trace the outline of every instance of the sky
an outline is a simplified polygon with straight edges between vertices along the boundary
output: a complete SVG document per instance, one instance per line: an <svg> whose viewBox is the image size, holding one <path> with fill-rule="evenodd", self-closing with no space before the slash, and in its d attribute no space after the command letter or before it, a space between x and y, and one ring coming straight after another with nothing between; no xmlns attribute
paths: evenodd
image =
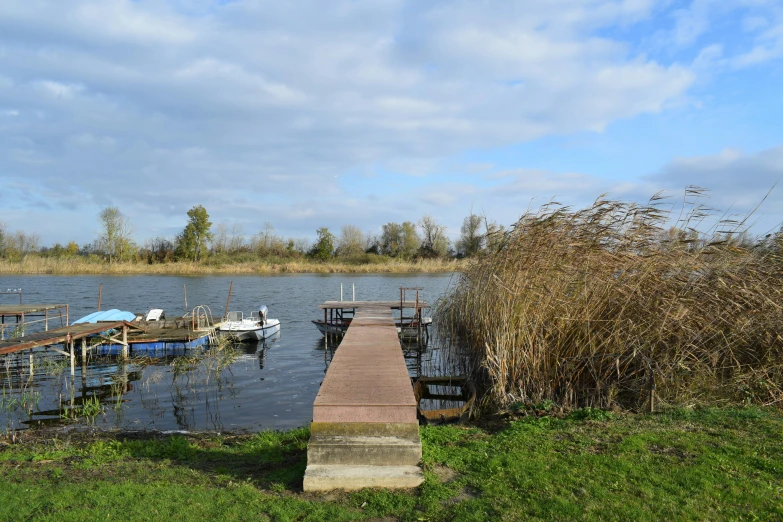
<svg viewBox="0 0 783 522"><path fill-rule="evenodd" d="M430 214L455 239L465 217L472 212L506 226L551 200L582 209L601 195L641 204L662 190L675 210L689 184L709 189L707 204L722 214L744 216L762 203L748 222L756 235L777 230L783 218L783 0L287 0L0 0L0 224L40 236L41 245L93 242L99 231L97 217L103 207L117 206L133 227L138 243L156 237L172 238L186 226L188 209L203 204L214 225L238 226L249 237L270 223L278 236L314 239L320 226L337 234L344 224L377 234L384 223L414 221Z"/></svg>

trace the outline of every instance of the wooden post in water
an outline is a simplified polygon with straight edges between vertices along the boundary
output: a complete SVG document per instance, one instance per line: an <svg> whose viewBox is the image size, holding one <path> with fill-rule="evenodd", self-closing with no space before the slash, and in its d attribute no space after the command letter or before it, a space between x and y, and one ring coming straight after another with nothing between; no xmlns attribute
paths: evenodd
<svg viewBox="0 0 783 522"><path fill-rule="evenodd" d="M34 355L32 349L30 350L29 359L29 367L30 379L32 379L34 374Z"/></svg>
<svg viewBox="0 0 783 522"><path fill-rule="evenodd" d="M183 284L184 298L185 311L185 315L187 315L188 311L187 299L186 284Z"/></svg>
<svg viewBox="0 0 783 522"><path fill-rule="evenodd" d="M231 296L232 291L233 287L233 281L231 281L226 304L225 313L224 317L228 318L228 314Z"/></svg>
<svg viewBox="0 0 783 522"><path fill-rule="evenodd" d="M75 357L74 340L70 339L68 343L69 347L70 358L71 368L71 376L74 377L75 375Z"/></svg>
<svg viewBox="0 0 783 522"><path fill-rule="evenodd" d="M99 293L97 307L97 311L99 311L101 310L102 292L102 282L99 286Z"/></svg>
<svg viewBox="0 0 783 522"><path fill-rule="evenodd" d="M122 352L122 357L124 360L128 358L129 354L129 349L127 339L127 335L128 329L126 325L123 325L122 334L122 341L123 345Z"/></svg>
<svg viewBox="0 0 783 522"><path fill-rule="evenodd" d="M81 340L81 352L82 356L81 363L81 369L82 387L84 388L86 385L86 380L87 356L86 358L87 352L87 341L84 336Z"/></svg>

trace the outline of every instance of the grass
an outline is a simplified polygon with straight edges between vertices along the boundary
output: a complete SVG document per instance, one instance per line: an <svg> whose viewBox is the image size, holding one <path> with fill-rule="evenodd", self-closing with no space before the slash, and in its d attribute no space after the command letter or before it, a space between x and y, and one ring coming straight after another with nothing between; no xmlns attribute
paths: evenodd
<svg viewBox="0 0 783 522"><path fill-rule="evenodd" d="M614 414L601 410L579 410L564 418L531 415L512 418L491 426L442 426L422 428L424 484L414 491L365 490L360 492L304 493L301 488L306 462L307 429L242 435L194 434L189 436L150 434L20 432L0 446L0 520L150 520L154 519L199 520L210 518L224 520L632 520L779 520L783 515L783 418L779 410L756 408L727 408L723 409L675 410L661 414Z"/></svg>
<svg viewBox="0 0 783 522"><path fill-rule="evenodd" d="M535 404L547 401L564 408L594 407L651 410L658 404L675 405L782 404L783 396L783 233L766 242L755 242L742 235L743 222L724 218L700 204L701 189L687 189L684 206L678 210L656 195L646 206L599 198L591 207L576 211L553 203L523 216L507 233L492 239L495 246L464 269L457 284L434 315L439 331L463 339L470 348L473 372L484 392L481 404L485 410L498 411L517 403ZM696 227L713 219L714 225L701 232Z"/></svg>
<svg viewBox="0 0 783 522"><path fill-rule="evenodd" d="M161 264L149 264L142 262L133 262L109 263L79 258L48 258L29 255L19 262L15 262L0 258L0 274L8 275L25 274L52 274L57 275L102 274L127 275L140 274L183 275L218 274L270 274L303 273L422 273L452 272L460 270L464 262L454 259L447 260L427 259L411 261L380 257L375 262L358 263L338 258L328 262L300 259L263 259L245 262L219 261L207 261L203 263L185 262L176 262Z"/></svg>

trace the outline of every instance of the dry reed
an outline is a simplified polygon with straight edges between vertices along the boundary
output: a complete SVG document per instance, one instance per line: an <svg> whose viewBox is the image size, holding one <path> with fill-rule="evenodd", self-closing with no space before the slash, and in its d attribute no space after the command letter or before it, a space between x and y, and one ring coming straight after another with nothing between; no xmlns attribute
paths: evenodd
<svg viewBox="0 0 783 522"><path fill-rule="evenodd" d="M376 263L359 264L339 261L322 262L305 260L284 260L277 262L268 262L260 261L237 263L216 264L185 262L177 262L162 264L149 264L141 262L106 263L74 258L61 259L41 257L30 255L20 262L14 262L0 259L0 273L5 275L38 274L68 275L87 274L131 275L138 274L202 275L221 274L339 273L433 273L459 271L463 263L458 260L425 259L414 261L391 259Z"/></svg>
<svg viewBox="0 0 783 522"><path fill-rule="evenodd" d="M528 212L498 241L499 246L464 269L458 283L440 304L436 319L440 330L468 344L475 376L484 388L482 406L496 411L517 404L553 403L562 407L618 407L651 410L660 403L680 406L747 402L782 405L783 397L783 317L780 310L783 287L783 258L779 247L743 245L733 239L745 223L723 219L704 233L695 229L716 213L697 203L703 189L689 187L678 219L659 195L643 206L599 198L591 207L577 212L552 202L535 213Z"/></svg>

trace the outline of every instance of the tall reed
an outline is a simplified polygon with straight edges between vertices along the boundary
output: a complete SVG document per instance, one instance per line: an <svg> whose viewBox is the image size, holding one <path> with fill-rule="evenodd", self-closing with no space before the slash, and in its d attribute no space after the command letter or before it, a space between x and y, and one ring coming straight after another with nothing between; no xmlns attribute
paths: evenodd
<svg viewBox="0 0 783 522"><path fill-rule="evenodd" d="M678 218L659 195L644 206L599 198L591 207L576 211L551 202L535 212L528 212L497 241L497 249L484 255L464 269L457 284L441 303L435 318L440 331L462 339L470 348L474 377L484 386L483 406L491 409L504 408L513 403L533 404L551 401L566 408L590 406L648 409L661 403L682 405L748 401L780 405L783 400L783 316L780 309L783 290L783 260L780 247L744 245L734 240L744 223L719 218L711 229L701 232L696 228L716 214L698 202L703 189L689 188Z"/></svg>

